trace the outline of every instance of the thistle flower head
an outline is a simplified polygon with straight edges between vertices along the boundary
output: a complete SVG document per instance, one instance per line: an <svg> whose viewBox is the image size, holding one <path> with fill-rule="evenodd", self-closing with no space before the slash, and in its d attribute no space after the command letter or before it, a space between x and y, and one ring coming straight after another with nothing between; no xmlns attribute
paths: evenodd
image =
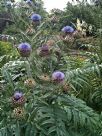
<svg viewBox="0 0 102 136"><path fill-rule="evenodd" d="M40 48L40 56L48 56L50 53L49 47L45 44L46 45L42 45Z"/></svg>
<svg viewBox="0 0 102 136"><path fill-rule="evenodd" d="M41 51L49 51L49 49L47 45L43 45L41 48Z"/></svg>
<svg viewBox="0 0 102 136"><path fill-rule="evenodd" d="M30 87L31 87L31 88L35 86L36 84L35 80L31 78L28 79L24 81L25 86Z"/></svg>
<svg viewBox="0 0 102 136"><path fill-rule="evenodd" d="M21 92L15 92L13 97L14 97L15 100L19 100L23 95L23 93Z"/></svg>
<svg viewBox="0 0 102 136"><path fill-rule="evenodd" d="M52 75L52 80L58 82L59 82L63 81L65 77L64 73L59 71L55 71Z"/></svg>
<svg viewBox="0 0 102 136"><path fill-rule="evenodd" d="M41 16L38 14L32 14L31 16L31 20L34 22L39 21L41 20Z"/></svg>
<svg viewBox="0 0 102 136"><path fill-rule="evenodd" d="M31 50L31 45L25 42L26 43L23 43L19 44L18 49L19 52L22 57L29 57L32 49Z"/></svg>
<svg viewBox="0 0 102 136"><path fill-rule="evenodd" d="M20 120L24 119L25 115L25 110L23 108L19 107L15 108L14 108L13 112L12 117L18 120Z"/></svg>
<svg viewBox="0 0 102 136"><path fill-rule="evenodd" d="M22 92L16 91L18 92L15 92L12 98L11 98L13 106L18 107L19 106L23 106L25 103L25 98Z"/></svg>
<svg viewBox="0 0 102 136"><path fill-rule="evenodd" d="M73 33L74 31L74 29L70 26L66 26L62 28L62 32L67 33Z"/></svg>
<svg viewBox="0 0 102 136"><path fill-rule="evenodd" d="M38 77L43 81L50 81L50 79L49 75L45 74L42 75Z"/></svg>

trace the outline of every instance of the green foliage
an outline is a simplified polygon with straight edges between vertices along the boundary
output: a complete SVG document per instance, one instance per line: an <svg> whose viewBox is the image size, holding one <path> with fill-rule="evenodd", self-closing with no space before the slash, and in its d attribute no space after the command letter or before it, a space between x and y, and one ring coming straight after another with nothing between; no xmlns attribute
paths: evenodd
<svg viewBox="0 0 102 136"><path fill-rule="evenodd" d="M8 42L4 42L0 41L0 67L1 67L7 62L10 60L12 60L16 58L17 58L18 54L16 49L17 48L13 47L12 43Z"/></svg>
<svg viewBox="0 0 102 136"><path fill-rule="evenodd" d="M0 56L5 55L7 55L11 53L12 51L12 47L11 43L7 42L1 42L0 40Z"/></svg>

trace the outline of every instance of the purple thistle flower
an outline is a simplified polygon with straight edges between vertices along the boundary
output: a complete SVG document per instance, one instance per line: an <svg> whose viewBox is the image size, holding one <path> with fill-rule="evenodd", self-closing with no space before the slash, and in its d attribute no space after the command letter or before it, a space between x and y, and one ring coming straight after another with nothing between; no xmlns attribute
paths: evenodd
<svg viewBox="0 0 102 136"><path fill-rule="evenodd" d="M74 31L74 29L70 26L66 26L62 28L62 32L67 33L73 33Z"/></svg>
<svg viewBox="0 0 102 136"><path fill-rule="evenodd" d="M40 21L41 20L41 16L38 14L34 14L31 16L31 20L34 22Z"/></svg>
<svg viewBox="0 0 102 136"><path fill-rule="evenodd" d="M58 82L62 82L63 81L65 77L64 73L59 71L55 71L52 75L52 80Z"/></svg>
<svg viewBox="0 0 102 136"><path fill-rule="evenodd" d="M15 92L13 98L14 96L14 98L17 102L23 95L23 93L21 92Z"/></svg>
<svg viewBox="0 0 102 136"><path fill-rule="evenodd" d="M20 45L19 43L18 50L19 52L22 57L29 57L32 50L31 47L31 45L27 43L21 43Z"/></svg>

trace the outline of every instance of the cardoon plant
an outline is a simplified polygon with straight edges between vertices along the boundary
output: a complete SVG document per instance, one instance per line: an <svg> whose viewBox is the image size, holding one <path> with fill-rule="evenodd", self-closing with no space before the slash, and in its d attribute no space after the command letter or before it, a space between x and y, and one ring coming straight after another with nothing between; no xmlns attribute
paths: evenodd
<svg viewBox="0 0 102 136"><path fill-rule="evenodd" d="M44 10L42 1L39 5L42 8L35 8L32 6L27 6L27 4L21 3L17 8L14 4L10 12L11 13L15 28L15 32L10 35L14 37L14 46L13 51L16 46L17 51L20 55L16 56L15 60L7 62L1 69L2 76L1 74L0 79L1 79L0 86L0 136L87 136L101 136L101 131L102 129L101 124L102 120L100 114L101 114L101 97L100 92L102 84L100 79L101 73L102 64L99 64L99 62L92 63L87 58L86 61L82 63L79 62L78 55L74 56L73 54L73 50L68 50L72 52L68 52L65 48L65 45L62 40L59 34L60 32L56 32L50 24L48 18L48 14ZM73 28L69 26L65 26L62 30L63 33L68 36L72 36L74 32ZM29 28L33 29L32 34L28 35L25 31ZM100 99L100 104L96 110L97 105L95 108L92 102L98 103ZM42 22L34 26L33 24L41 21L41 18L43 18ZM57 24L59 29L61 25ZM97 89L98 94L94 91ZM1 58L5 59L5 55ZM36 1L32 0L33 4ZM69 49L69 46L66 47ZM39 53L37 54L38 49ZM98 88L100 85L100 89ZM97 100L96 98L100 98ZM76 61L73 60L76 59Z"/></svg>

